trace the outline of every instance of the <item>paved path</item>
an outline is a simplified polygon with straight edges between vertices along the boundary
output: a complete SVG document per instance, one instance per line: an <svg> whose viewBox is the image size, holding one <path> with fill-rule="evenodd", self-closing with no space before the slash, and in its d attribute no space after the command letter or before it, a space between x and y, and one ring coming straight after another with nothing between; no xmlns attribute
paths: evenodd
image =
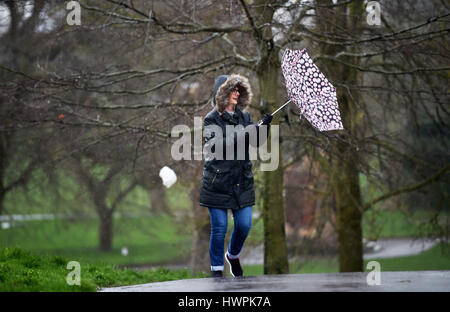
<svg viewBox="0 0 450 312"><path fill-rule="evenodd" d="M427 250L437 244L439 240L421 240L423 239L414 240L410 238L394 238L392 239L381 239L375 242L368 243L370 248L364 252L363 258L365 259L388 258L415 255ZM246 265L258 265L263 264L264 254L264 248L262 244L256 246L244 248L241 254L241 264ZM184 269L189 268L187 264L170 264L166 265L152 265L130 266L125 267L139 270L152 269L163 267L169 269ZM297 259L293 258L289 261L294 261Z"/></svg>
<svg viewBox="0 0 450 312"><path fill-rule="evenodd" d="M392 291L409 292L419 291L430 292L450 291L450 271L413 271L409 272L380 272L381 285L369 286L367 282L367 272L319 274L299 274L252 276L240 278L227 277L218 279L209 278L182 280L102 289L99 291L110 292L240 292L323 292L341 291L372 292L388 292ZM364 259L384 258L404 256L418 254L432 247L437 241L425 241L419 240L415 241L407 239L396 239L380 240L373 245L371 251L364 253ZM259 264L263 258L263 247L259 246L251 249L241 257L243 264Z"/></svg>
<svg viewBox="0 0 450 312"><path fill-rule="evenodd" d="M253 276L238 278L227 277L223 278L208 278L181 280L102 289L99 291L108 292L231 292L336 292L450 292L450 271L412 271L410 272L380 272L380 285L369 286L367 282L368 272L321 274L297 274Z"/></svg>
<svg viewBox="0 0 450 312"><path fill-rule="evenodd" d="M413 240L409 238L394 238L392 239L384 239L373 242L372 250L364 253L364 259L387 258L407 256L420 254L420 253L429 249L439 242L438 240L425 240L421 239Z"/></svg>
<svg viewBox="0 0 450 312"><path fill-rule="evenodd" d="M423 239L414 240L410 238L395 238L391 239L381 239L375 242L369 242L370 249L364 252L364 259L387 258L415 255L427 250L436 244L439 240L421 240ZM248 265L263 264L264 254L264 248L262 244L251 248L244 248L241 255L241 263L244 265Z"/></svg>

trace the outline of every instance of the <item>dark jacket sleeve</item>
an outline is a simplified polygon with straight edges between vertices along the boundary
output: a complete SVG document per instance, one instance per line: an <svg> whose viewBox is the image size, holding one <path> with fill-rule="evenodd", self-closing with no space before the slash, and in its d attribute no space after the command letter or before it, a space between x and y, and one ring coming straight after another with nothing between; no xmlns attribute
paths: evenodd
<svg viewBox="0 0 450 312"><path fill-rule="evenodd" d="M217 144L220 144L220 140L222 140L223 159L227 159L226 158L227 145L232 145L236 146L237 138L238 140L238 135L243 135L243 132L238 133L234 133L234 140L227 139L226 132L221 128L221 133L222 137L219 137L220 133L216 133L213 128L209 128L205 133L204 138L205 136L205 147L212 145L210 150L214 153L216 148ZM214 126L221 127L215 122L215 118L207 116L204 121L203 126L205 130L210 126Z"/></svg>
<svg viewBox="0 0 450 312"><path fill-rule="evenodd" d="M214 138L217 138L217 134L212 127L208 129L208 126L218 126L214 120L215 119L208 116L207 115L203 123L204 133L205 143L205 147L212 144L214 145L211 148L211 152L215 152L215 142Z"/></svg>
<svg viewBox="0 0 450 312"><path fill-rule="evenodd" d="M264 127L266 130L265 136L260 137L260 126L254 123L254 122L249 112L245 112L248 116L249 124L255 125L256 129L257 137L257 147L259 147L263 144L265 143L268 138L270 131L270 123L269 125L265 125Z"/></svg>
<svg viewBox="0 0 450 312"><path fill-rule="evenodd" d="M269 134L270 129L270 125L265 125L262 130L266 130L265 135L260 136L260 129L261 127L254 123L249 112L245 111L244 116L246 126L251 126L255 127L256 137L256 146L252 143L255 141L250 140L248 131L239 130L239 128L235 128L236 131L233 133L233 137L227 137L226 131L222 130L223 157L226 158L227 145L234 145L234 149L236 152L237 144L240 140L245 139L245 143L248 149L249 143L254 147L259 147L266 142ZM215 132L210 130L205 132L205 146L209 144L214 144L211 148L211 152L215 152L216 145L220 139ZM214 118L210 118L207 116L204 121L204 128L214 125L218 126ZM217 140L213 140L214 137Z"/></svg>

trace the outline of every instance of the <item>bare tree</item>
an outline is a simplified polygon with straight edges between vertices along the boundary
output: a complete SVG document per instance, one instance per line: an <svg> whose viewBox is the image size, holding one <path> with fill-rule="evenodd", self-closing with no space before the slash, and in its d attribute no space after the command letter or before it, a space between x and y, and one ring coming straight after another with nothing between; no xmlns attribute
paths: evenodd
<svg viewBox="0 0 450 312"><path fill-rule="evenodd" d="M45 47L36 48L36 43L47 38L49 34L36 32L40 21L40 15L44 11L45 1L38 0L29 2L4 0L0 2L2 10L2 17L6 21L7 12L9 17L9 22L2 25L0 36L0 147L0 214L4 213L4 200L7 193L15 188L26 185L37 168L44 167L46 153L43 147L48 142L37 134L33 125L23 123L23 121L37 118L37 111L31 108L26 110L24 103L30 100L29 95L25 92L21 82L27 79L21 75L17 76L14 74L28 72L34 65L45 57ZM54 55L57 51L51 50ZM36 153L37 149L41 152Z"/></svg>
<svg viewBox="0 0 450 312"><path fill-rule="evenodd" d="M339 133L319 133L306 123L293 106L277 115L273 123L279 123L282 138L280 166L277 170L263 173L262 189L264 229L264 273L288 273L283 188L283 170L290 164L300 161L304 155L318 164L329 179L324 188L324 205L331 205L336 211L341 271L362 271L362 215L377 203L386 202L402 194L414 193L432 186L445 204L448 200L448 158L440 151L439 161L430 160L411 149L425 124L436 130L435 144L445 146L449 120L447 82L448 47L439 43L448 37L448 7L442 2L425 4L419 1L399 2L382 1L382 25L374 28L366 23L365 2L348 0L292 1L236 0L217 3L212 1L80 1L83 12L82 25L70 28L59 18L60 30L50 45L53 49L48 56L48 62L18 68L5 61L0 65L1 73L8 73L9 82L2 81L2 93L12 84L20 95L25 94L30 100L20 102L24 108L37 107L41 113L35 118L23 117L27 124L51 125L57 131L65 130L73 138L77 130L81 135L73 140L60 141L60 160L94 151L96 147L113 138L122 138L121 144L128 144L125 154L130 157L116 158L142 171L149 170L154 177L162 159L147 156L151 150L171 142L170 131L172 125L183 123L191 125L192 117L207 114L214 77L220 73L238 72L248 76L255 87L256 101L250 107L257 113L274 111L285 98L280 70L280 58L284 49L307 48L313 59L337 88L338 99L345 130ZM363 200L359 179L362 174L383 192L379 197ZM178 98L183 83L196 83L202 86L199 94L191 98ZM207 218L202 215L198 237L208 235L202 223ZM405 169L408 165L414 172L405 180ZM60 50L60 44L70 44L71 49ZM397 20L399 12L411 12ZM415 133L406 127L412 123Z"/></svg>

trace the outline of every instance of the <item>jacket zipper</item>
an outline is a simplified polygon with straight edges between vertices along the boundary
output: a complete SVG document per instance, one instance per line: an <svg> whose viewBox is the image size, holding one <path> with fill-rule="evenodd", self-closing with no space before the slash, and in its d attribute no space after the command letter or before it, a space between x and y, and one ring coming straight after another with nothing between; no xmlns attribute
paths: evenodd
<svg viewBox="0 0 450 312"><path fill-rule="evenodd" d="M213 184L217 176L217 175L216 173L211 183L212 184Z"/></svg>

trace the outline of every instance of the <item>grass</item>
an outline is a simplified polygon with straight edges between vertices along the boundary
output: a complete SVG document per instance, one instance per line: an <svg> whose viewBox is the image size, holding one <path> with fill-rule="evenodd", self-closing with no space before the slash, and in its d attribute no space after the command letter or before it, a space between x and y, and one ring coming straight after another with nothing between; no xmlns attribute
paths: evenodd
<svg viewBox="0 0 450 312"><path fill-rule="evenodd" d="M28 221L19 223L8 229L0 229L0 291L94 291L99 287L108 287L187 278L194 277L186 270L167 270L163 269L140 271L117 269L121 265L146 264L161 265L175 262L186 263L190 255L192 232L191 225L181 222L170 216L154 215L154 216L134 218L114 218L113 247L110 252L98 252L98 219ZM68 206L67 211L93 212L91 204L83 195L83 191L73 192L78 189L71 179L67 178L62 191L63 197L59 206L57 200L48 200L52 197L44 184L39 184L28 193L19 190L9 194L6 201L7 211L22 213L56 212L54 207L62 207L66 205L77 205L76 209ZM419 236L429 229L417 226L418 222L429 219L425 211L419 211L409 215L399 211L381 210L378 206L363 214L363 237L368 238L378 238ZM450 270L450 258L441 254L440 247L436 246L418 256L384 259L373 259L380 262L382 271L409 270ZM290 263L290 273L337 273L339 266L336 258L311 258L304 261ZM167 191L167 202L171 212L190 212L191 206L188 189L176 184ZM139 213L148 209L150 202L147 190L138 187L126 198L121 206L120 211ZM66 268L68 261L78 261L81 266L81 286L69 286L66 282L66 275L71 271ZM264 234L261 218L253 220L253 227L246 242L246 246L262 244ZM243 266L247 275L263 275L263 265ZM233 221L230 215L227 237L228 243ZM122 256L121 250L125 246L128 250L128 256ZM17 246L20 248L1 248L1 246ZM371 190L376 197L378 190Z"/></svg>
<svg viewBox="0 0 450 312"><path fill-rule="evenodd" d="M13 214L55 213L60 214L93 214L94 218L89 219L85 218L76 220L50 220L17 222L7 229L0 228L0 247L11 246L17 246L23 249L43 254L61 255L70 259L83 262L96 263L100 262L114 265L137 264L152 264L156 265L175 261L184 261L189 258L191 243L191 231L185 222L179 222L174 218L165 215L156 215L148 217L124 218L114 218L112 251L108 252L98 252L99 238L98 232L99 224L92 202L87 193L70 173L60 170L54 172L59 183L53 187L45 173L37 169L33 174L32 181L27 189L21 188L15 188L5 196L5 212ZM141 214L148 211L151 204L148 190L142 187L136 187L118 206L117 210L121 212ZM166 190L166 198L169 211L187 213L191 208L188 189L179 183ZM124 246L128 249L128 256L122 256L121 251ZM114 200L114 192L109 192L107 202ZM98 168L97 175L101 176L103 168Z"/></svg>
<svg viewBox="0 0 450 312"><path fill-rule="evenodd" d="M190 226L185 224L180 224L175 218L165 215L156 215L143 217L123 218L114 218L113 247L110 252L99 252L98 247L98 231L99 223L97 219L57 220L50 220L18 222L8 229L0 229L0 246L17 246L25 250L43 254L60 255L72 260L93 263L100 262L115 265L148 264L159 265L176 262L187 262L190 256L192 233ZM262 243L263 233L263 224L262 219L255 220L247 241L247 245L256 245ZM228 241L232 230L233 220L230 213L228 232ZM128 249L128 256L122 256L121 251L124 246Z"/></svg>
<svg viewBox="0 0 450 312"><path fill-rule="evenodd" d="M8 229L0 230L0 246L17 246L23 249L43 254L59 255L83 263L107 263L113 265L151 264L156 265L177 262L187 262L190 256L191 240L191 227L178 223L173 217L161 215L130 218L115 218L114 225L113 250L107 252L98 252L98 220L94 219L30 221L19 223ZM364 213L363 224L364 237L369 238L374 236L373 225L375 225L377 238L390 237L405 237L418 235L419 228L412 225L403 213L394 211L380 211L372 210ZM247 246L257 245L263 243L263 223L261 219L255 219L249 236L246 242ZM227 237L227 242L231 233L233 220L230 215ZM122 256L121 250L125 246L128 250L128 256ZM415 218L424 218L426 214L417 211ZM325 262L322 266L327 271L331 264ZM315 272L315 268L304 268L308 271ZM303 268L299 268L300 273Z"/></svg>
<svg viewBox="0 0 450 312"><path fill-rule="evenodd" d="M98 288L139 284L160 281L165 281L192 278L205 277L205 274L192 275L188 270L169 270L161 268L153 270L139 271L127 269L118 269L112 265L104 264L80 264L80 285L69 285L67 281L68 276L74 269L66 269L69 260L61 256L43 255L35 254L17 247L0 249L0 292L10 291L19 292L23 291L32 292L61 292L65 291L72 292L83 292L96 291Z"/></svg>
<svg viewBox="0 0 450 312"><path fill-rule="evenodd" d="M367 263L374 260L379 262L381 267L381 271L410 271L433 270L450 270L450 255L448 252L450 244L438 244L418 255L390 258L376 259L378 258L364 260L364 268L366 272ZM339 273L339 264L337 258L318 258L316 259L309 259L303 262L298 262L290 263L290 274L315 273ZM242 267L246 275L263 275L263 265L249 265Z"/></svg>
<svg viewBox="0 0 450 312"><path fill-rule="evenodd" d="M210 276L206 274L193 275L187 270L169 270L161 268L152 270L138 271L127 269L119 269L111 264L91 263L80 263L80 285L69 285L67 281L68 275L74 269L67 269L68 259L61 256L47 255L41 255L24 250L17 247L0 249L0 291L10 291L45 292L50 291L65 292L80 291L84 292L95 291L99 288L140 284L145 283L194 278L201 278ZM443 253L444 249L448 250L450 244L444 245L439 244L418 255L384 259L372 259L364 261L364 268L369 261L375 260L380 263L382 271L446 270L450 270L450 256ZM290 263L290 273L300 274L305 273L338 273L338 259L314 259L302 262ZM263 275L263 265L253 265L251 266L244 266L245 276Z"/></svg>
<svg viewBox="0 0 450 312"><path fill-rule="evenodd" d="M186 224L185 219L180 222L171 217L159 215L150 217L114 219L114 233L112 250L108 252L98 252L98 219L30 221L20 223L10 229L0 230L0 246L17 246L30 251L64 256L70 259L88 263L102 262L115 265L136 264L154 264L159 265L176 261L186 262L190 254L192 234L191 224ZM73 176L62 170L57 170L56 175L58 179L57 196L46 175L38 170L33 175L32 182L28 189L16 188L5 197L5 211L19 214L36 213L72 213L76 211L83 213L94 213L95 210L89 197ZM420 229L413 220L424 220L424 212L415 212L414 219L406 218L403 212L382 210L375 208L363 214L363 235L367 238L375 238L420 236ZM136 187L124 200L117 209L122 212L140 213L147 211L151 203L148 190L142 187ZM166 191L166 199L170 211L188 213L191 209L191 201L188 187L178 183ZM253 220L253 225L246 242L247 246L262 244L264 235L263 222L260 218ZM365 176L361 174L360 179L366 197L379 196L380 189L371 188ZM128 250L128 257L121 256L121 250L125 246ZM232 230L232 220L230 216L227 242ZM104 168L98 166L96 174L101 176ZM113 194L109 194L108 202L114 198ZM259 208L255 205L255 211Z"/></svg>
<svg viewBox="0 0 450 312"><path fill-rule="evenodd" d="M189 256L191 241L190 234L168 216L154 216L156 217L126 218L114 219L114 226L113 249L109 252L98 252L98 220L92 219L83 219L71 221L63 220L27 221L5 230L0 230L0 246L17 246L26 250L46 254L60 255L76 261L93 263L102 262L116 265L129 264L140 264L147 263L160 264L178 259L182 260ZM121 251L124 246L128 249L128 256L122 256Z"/></svg>
<svg viewBox="0 0 450 312"><path fill-rule="evenodd" d="M429 222L425 220L430 220L432 212L429 212L422 210L411 212L407 212L392 210L387 210L373 209L365 212L363 216L362 224L363 232L363 237L370 238L420 237L425 236L433 231ZM445 222L446 215L443 213L441 216L441 222Z"/></svg>
<svg viewBox="0 0 450 312"><path fill-rule="evenodd" d="M418 255L392 258L378 259L371 259L379 262L381 266L381 270L388 271L408 271L431 270L450 270L450 255L448 252L450 244L438 244L427 250Z"/></svg>

